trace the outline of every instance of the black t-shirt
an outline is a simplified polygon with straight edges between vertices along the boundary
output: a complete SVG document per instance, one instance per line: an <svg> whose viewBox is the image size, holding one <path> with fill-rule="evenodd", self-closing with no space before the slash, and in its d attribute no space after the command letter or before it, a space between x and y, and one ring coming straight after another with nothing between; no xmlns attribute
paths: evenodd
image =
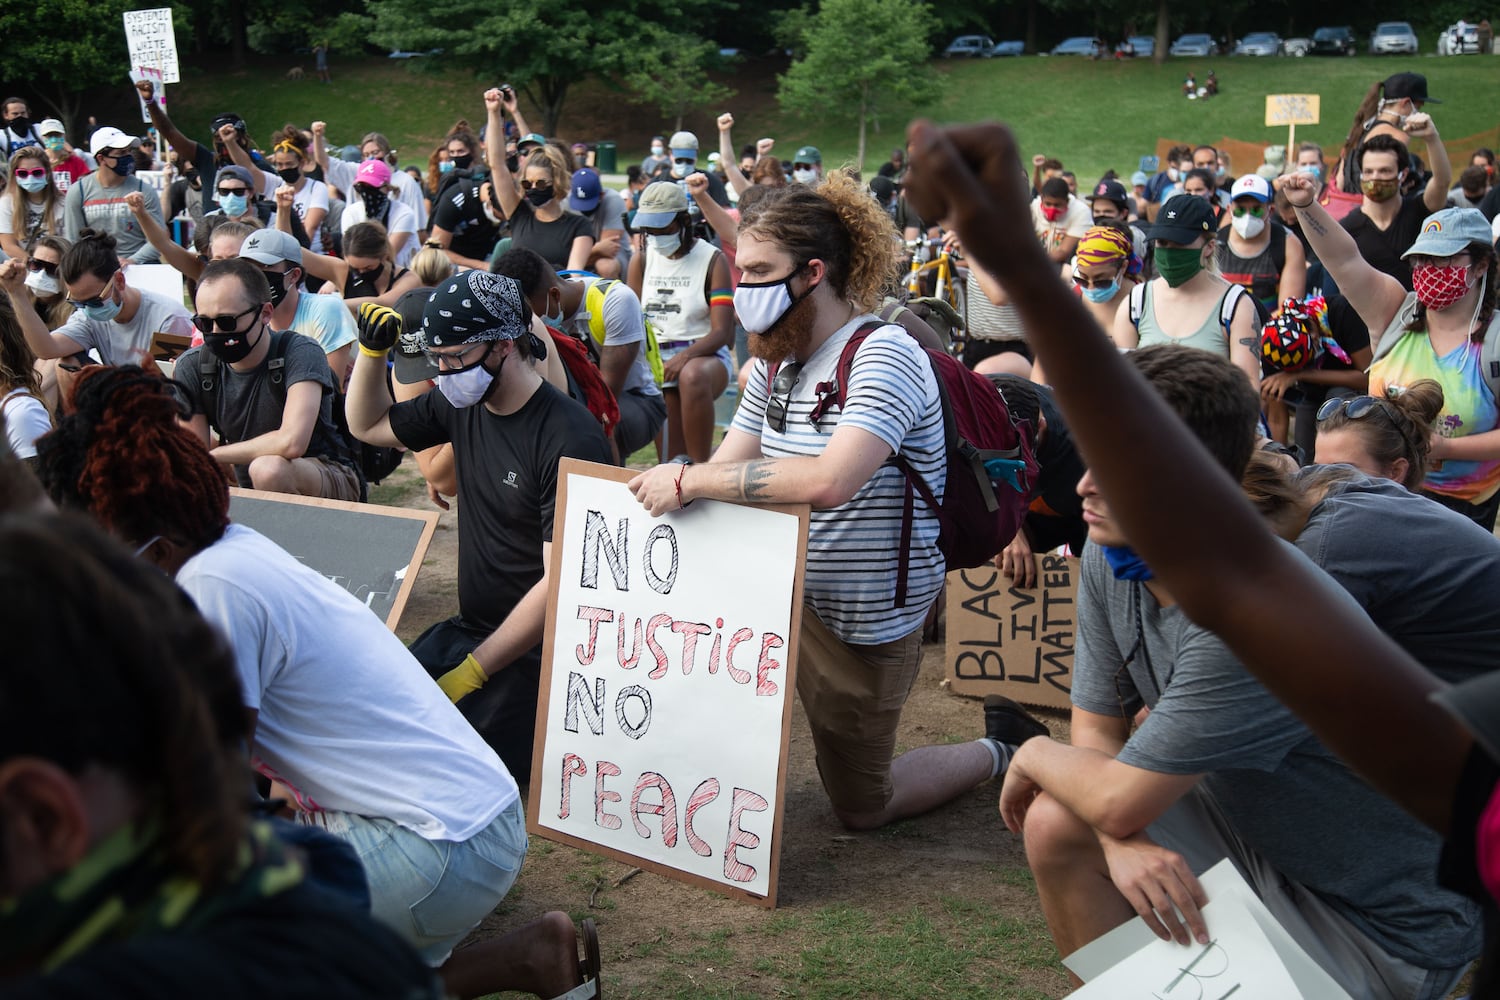
<svg viewBox="0 0 1500 1000"><path fill-rule="evenodd" d="M1408 292L1413 289L1410 263L1400 257L1417 239L1422 225L1430 214L1423 200L1422 193L1403 197L1400 210L1389 228L1382 231L1358 208L1342 219L1341 224L1354 238L1362 257L1373 267L1396 278Z"/></svg>
<svg viewBox="0 0 1500 1000"><path fill-rule="evenodd" d="M465 626L491 633L543 574L542 543L551 540L558 462L566 456L609 465L613 459L597 419L584 407L545 382L518 411L502 417L481 404L456 410L438 390L391 407L391 431L414 452L452 441L454 448L460 510L458 578L460 615Z"/></svg>
<svg viewBox="0 0 1500 1000"><path fill-rule="evenodd" d="M1490 190L1480 202L1479 209L1488 221L1493 222L1496 215L1500 213L1500 184Z"/></svg>
<svg viewBox="0 0 1500 1000"><path fill-rule="evenodd" d="M476 182L464 183L447 184L434 208L431 222L432 228L440 228L451 234L449 249L462 256L475 260L488 260L499 237L500 228L489 221L483 210L481 195L481 184Z"/></svg>
<svg viewBox="0 0 1500 1000"><path fill-rule="evenodd" d="M1367 326L1353 306L1341 294L1326 295L1328 324L1333 338L1351 358L1358 351L1371 348L1371 341ZM1318 367L1325 370L1348 370L1354 367L1341 361L1330 352L1325 352L1320 359Z"/></svg>
<svg viewBox="0 0 1500 1000"><path fill-rule="evenodd" d="M1086 468L1072 441L1066 422L1048 388L1036 386L1041 412L1046 422L1046 429L1036 455L1040 471L1036 492L1025 522L1029 539L1037 551L1048 550L1067 543L1079 555L1088 529L1082 518L1082 500L1077 491L1077 485Z"/></svg>
<svg viewBox="0 0 1500 1000"><path fill-rule="evenodd" d="M566 270L569 266L569 258L574 240L581 236L593 237L593 228L588 219L573 211L564 209L562 216L553 222L544 222L538 219L530 203L522 198L510 220L513 247L530 249L539 254L557 270Z"/></svg>

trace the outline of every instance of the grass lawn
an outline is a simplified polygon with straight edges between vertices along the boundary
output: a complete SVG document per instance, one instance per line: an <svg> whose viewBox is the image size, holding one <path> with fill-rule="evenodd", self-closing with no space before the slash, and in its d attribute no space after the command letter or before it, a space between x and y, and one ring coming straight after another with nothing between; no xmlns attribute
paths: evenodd
<svg viewBox="0 0 1500 1000"><path fill-rule="evenodd" d="M1430 108L1442 136L1463 159L1474 145L1500 145L1500 108L1492 98L1500 89L1500 59L1479 57L1171 59L1161 68L1146 60L1095 63L1082 58L1033 56L1010 59L938 62L948 83L945 97L924 113L947 123L999 119L1012 123L1026 155L1041 152L1058 157L1088 185L1110 166L1128 176L1141 156L1155 153L1158 139L1217 143L1222 137L1255 144L1285 142L1286 130L1264 128L1264 97L1271 93L1316 93L1322 97L1322 125L1298 127L1297 136L1331 146L1340 145L1361 97L1371 83L1400 70L1415 69L1428 76L1430 92L1445 102ZM171 114L195 134L215 114L230 107L245 116L262 145L283 122L329 121L332 141L355 144L366 131L383 130L401 152L402 163L422 162L456 119L466 118L476 127L484 121L481 90L491 83L459 71L424 70L410 61L371 59L334 62L334 84L286 79L287 60L268 60L242 72L191 71L186 84L170 88ZM768 135L781 137L777 151L788 157L803 142L819 146L828 165L845 162L855 154L856 130L782 115L773 101L777 62L747 64L725 80L739 92L722 108L706 108L686 121L710 150L716 134L711 119L722 110L735 111L737 143ZM559 130L564 137L619 142L621 167L643 155L651 133L670 132L672 123L600 83L575 87ZM873 170L902 139L904 115L870 134L866 166ZM1220 76L1221 94L1210 101L1189 101L1180 96L1181 79L1190 68L1203 78L1211 67ZM1257 165L1241 154L1234 165L1239 173Z"/></svg>

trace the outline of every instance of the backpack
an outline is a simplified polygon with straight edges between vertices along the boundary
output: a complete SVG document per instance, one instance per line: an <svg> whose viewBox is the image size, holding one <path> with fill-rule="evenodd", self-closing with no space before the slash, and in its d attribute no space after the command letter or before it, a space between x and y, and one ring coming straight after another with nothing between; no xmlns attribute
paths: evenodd
<svg viewBox="0 0 1500 1000"><path fill-rule="evenodd" d="M335 458L349 463L358 476L360 502L368 500L368 484L378 483L400 465L405 453L403 449L375 446L359 441L348 429L342 394L335 392L332 407L335 443L340 447ZM285 356L291 337L303 335L290 331L273 331L267 365L268 380L275 400L284 407L287 396L285 377ZM216 433L223 437L223 430L217 425L219 368L224 363L215 358L213 368L200 371L200 393L206 417ZM387 381L391 377L387 369Z"/></svg>
<svg viewBox="0 0 1500 1000"><path fill-rule="evenodd" d="M1480 358L1480 369L1482 377L1496 399L1500 401L1500 311L1491 317L1482 342ZM1371 366L1389 353L1404 334L1410 330L1410 324L1414 321L1417 302L1414 294L1408 294L1408 298L1374 344Z"/></svg>
<svg viewBox="0 0 1500 1000"><path fill-rule="evenodd" d="M1270 317L1264 305L1254 298L1244 286L1231 283L1221 300L1219 320L1228 343L1232 343L1231 326L1240 298L1248 298L1256 312L1256 330L1262 329ZM1138 330L1141 317L1143 313L1146 282L1140 282L1131 291L1129 301L1129 317L1133 326Z"/></svg>
<svg viewBox="0 0 1500 1000"><path fill-rule="evenodd" d="M589 331L597 346L603 346L606 335L603 310L605 301L613 286L628 287L620 283L618 279L596 278L588 283L585 295L585 305L589 313ZM655 330L649 319L642 315L645 328L645 338L643 349L655 383L660 386L664 378L664 372Z"/></svg>
<svg viewBox="0 0 1500 1000"><path fill-rule="evenodd" d="M549 329L548 332L566 371L570 396L587 407L600 423L607 438L611 438L620 421L620 413L617 400L603 378L584 343L570 335Z"/></svg>
<svg viewBox="0 0 1500 1000"><path fill-rule="evenodd" d="M951 355L922 348L936 378L943 418L947 479L944 498L939 502L931 488L898 451L886 461L902 471L906 481L895 597L897 607L905 607L910 543L917 495L937 514L940 526L938 543L948 571L976 567L991 561L1015 536L1026 515L1039 470L1033 451L1035 428L1013 419L995 383L967 368ZM834 408L842 409L856 354L871 332L891 324L874 320L859 327L844 346L837 362L833 382L819 384L812 418L815 422ZM768 367L768 385L775 379L777 363Z"/></svg>

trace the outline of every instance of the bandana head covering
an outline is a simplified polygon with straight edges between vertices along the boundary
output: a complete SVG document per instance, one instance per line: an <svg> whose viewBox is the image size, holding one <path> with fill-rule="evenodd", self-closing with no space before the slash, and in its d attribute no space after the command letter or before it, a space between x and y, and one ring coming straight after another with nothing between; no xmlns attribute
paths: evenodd
<svg viewBox="0 0 1500 1000"><path fill-rule="evenodd" d="M469 270L446 280L430 297L423 311L422 332L422 349L453 346L484 341L515 339L531 333L528 322L529 313L523 301L518 283L514 279L480 270Z"/></svg>
<svg viewBox="0 0 1500 1000"><path fill-rule="evenodd" d="M1113 226L1095 226L1088 229L1079 242L1076 253L1076 263L1085 266L1126 263L1127 274L1139 274L1141 264L1134 254L1131 239L1126 232Z"/></svg>

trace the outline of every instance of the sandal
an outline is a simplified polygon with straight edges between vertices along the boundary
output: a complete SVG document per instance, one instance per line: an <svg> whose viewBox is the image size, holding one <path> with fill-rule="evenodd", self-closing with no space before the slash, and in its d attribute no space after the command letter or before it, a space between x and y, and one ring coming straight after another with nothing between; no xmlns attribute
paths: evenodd
<svg viewBox="0 0 1500 1000"><path fill-rule="evenodd" d="M585 957L579 964L579 971L583 981L579 985L554 1000L602 1000L601 957L597 928L593 918L585 918L581 921L579 930L583 940Z"/></svg>

